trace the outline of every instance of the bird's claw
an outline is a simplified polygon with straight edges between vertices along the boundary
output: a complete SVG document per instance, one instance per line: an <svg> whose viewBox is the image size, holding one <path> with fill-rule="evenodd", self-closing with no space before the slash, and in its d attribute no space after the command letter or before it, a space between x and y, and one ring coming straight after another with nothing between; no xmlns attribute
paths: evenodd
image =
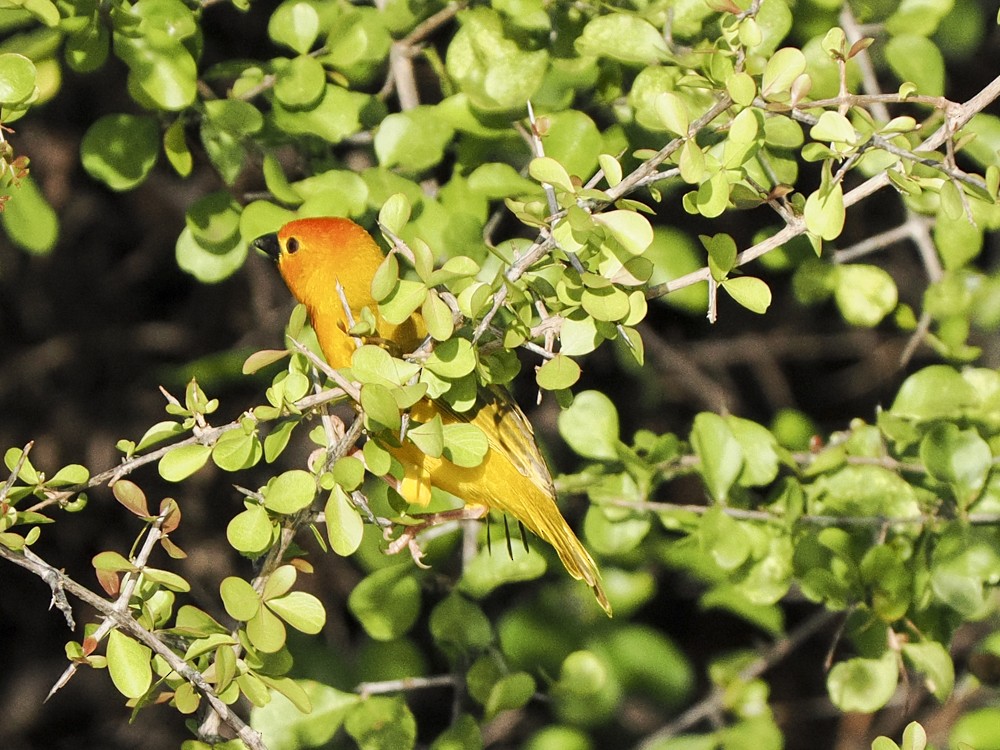
<svg viewBox="0 0 1000 750"><path fill-rule="evenodd" d="M386 528L383 533L384 538L390 543L387 549L387 554L394 555L408 549L415 564L419 567L425 569L431 568L423 562L424 553L415 536L429 524L423 523L414 526L406 526L397 539L392 539L392 528Z"/></svg>

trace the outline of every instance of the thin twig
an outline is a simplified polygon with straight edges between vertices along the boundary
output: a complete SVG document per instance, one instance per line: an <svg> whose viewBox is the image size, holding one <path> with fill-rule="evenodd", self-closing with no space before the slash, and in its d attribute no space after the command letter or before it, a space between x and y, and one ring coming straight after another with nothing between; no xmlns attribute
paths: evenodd
<svg viewBox="0 0 1000 750"><path fill-rule="evenodd" d="M63 589L112 620L117 628L139 641L161 656L170 668L193 685L225 722L251 750L267 750L259 734L251 728L225 703L215 693L212 687L198 670L194 669L153 634L125 612L118 611L113 603L99 596L64 573L51 565L27 548L18 553L0 545L0 557L33 573L47 582L55 582Z"/></svg>
<svg viewBox="0 0 1000 750"><path fill-rule="evenodd" d="M136 570L127 572L123 578L120 592L113 606L116 612L124 614L128 612L132 596L155 545L162 538L161 527L165 520L175 509L168 506L154 521L149 527L144 542L137 555L131 561ZM78 663L72 661L50 690L45 700L49 700L56 692L68 683L78 669ZM109 617L105 617L91 636L98 644L115 626L115 622Z"/></svg>
<svg viewBox="0 0 1000 750"><path fill-rule="evenodd" d="M756 679L783 660L824 628L841 614L823 609L818 611L787 635L774 643L758 658L740 672L737 678L740 682L749 682ZM636 750L650 750L665 741L695 726L702 721L719 714L725 708L727 692L724 686L716 686L699 702L685 711L673 721L646 737L636 746Z"/></svg>

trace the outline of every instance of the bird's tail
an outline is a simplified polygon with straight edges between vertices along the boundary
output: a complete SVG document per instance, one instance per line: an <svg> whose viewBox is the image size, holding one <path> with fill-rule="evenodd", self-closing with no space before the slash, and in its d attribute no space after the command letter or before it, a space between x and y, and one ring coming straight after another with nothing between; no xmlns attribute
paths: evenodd
<svg viewBox="0 0 1000 750"><path fill-rule="evenodd" d="M612 616L612 608L604 590L601 575L594 560L559 512L555 510L552 514L539 514L531 518L532 531L555 548L564 567L573 578L584 581L592 590L599 604L609 617Z"/></svg>

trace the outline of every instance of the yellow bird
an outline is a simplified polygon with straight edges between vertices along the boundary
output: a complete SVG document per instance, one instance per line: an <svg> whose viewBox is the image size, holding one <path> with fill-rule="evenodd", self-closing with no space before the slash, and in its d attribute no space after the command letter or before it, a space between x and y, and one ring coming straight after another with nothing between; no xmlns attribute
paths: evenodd
<svg viewBox="0 0 1000 750"><path fill-rule="evenodd" d="M487 436L489 449L480 465L470 468L457 466L444 458L427 456L409 441L388 449L403 466L405 473L399 492L408 502L424 506L429 502L432 484L463 500L471 517L482 517L492 509L508 514L555 548L565 568L575 578L586 582L609 617L612 613L596 564L558 510L551 476L536 443L528 419L504 388L481 388L477 405L467 413L457 413L442 402L423 399L410 409L410 419L423 424L439 415L444 425L465 422L474 424ZM381 320L370 286L384 255L375 241L361 226L345 218L306 218L287 223L278 232L257 238L252 244L275 259L281 275L295 298L305 306L323 352L331 367L348 367L356 347L337 286L339 282L354 319L360 319L360 311L367 306L376 316L377 339L396 348L396 356L414 351L427 335L423 320L417 312L398 326Z"/></svg>

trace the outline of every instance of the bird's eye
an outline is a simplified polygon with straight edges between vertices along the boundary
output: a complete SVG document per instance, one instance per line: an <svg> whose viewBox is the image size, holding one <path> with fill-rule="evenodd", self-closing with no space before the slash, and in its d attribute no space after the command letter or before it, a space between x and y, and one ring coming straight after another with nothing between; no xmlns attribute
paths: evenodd
<svg viewBox="0 0 1000 750"><path fill-rule="evenodd" d="M286 245L286 253L292 254L296 252L299 248L299 243L297 239L292 237L287 240Z"/></svg>

